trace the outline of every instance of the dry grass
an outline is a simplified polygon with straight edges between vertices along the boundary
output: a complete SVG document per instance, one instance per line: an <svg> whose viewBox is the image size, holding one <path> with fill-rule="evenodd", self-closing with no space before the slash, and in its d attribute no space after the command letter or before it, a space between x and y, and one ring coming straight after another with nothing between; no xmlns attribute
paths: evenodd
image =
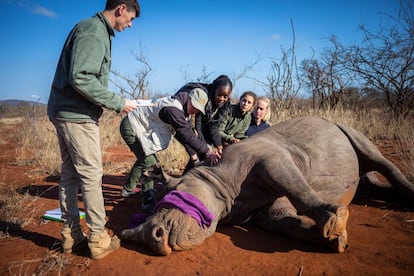
<svg viewBox="0 0 414 276"><path fill-rule="evenodd" d="M301 109L273 111L271 121L274 124L291 118L303 116L318 116L333 122L355 128L361 132L376 145L380 145L382 140L392 140L395 154L399 154L402 166L401 170L405 173L410 180L414 180L414 118L402 119L398 121L390 118L389 114L385 114L383 110L375 109L354 111L347 109L338 108L334 110L323 110Z"/></svg>
<svg viewBox="0 0 414 276"><path fill-rule="evenodd" d="M119 127L122 119L124 115L109 111L105 111L99 123L100 125L101 144L104 150L105 149L111 146L116 145L125 144L120 134Z"/></svg>
<svg viewBox="0 0 414 276"><path fill-rule="evenodd" d="M13 189L14 186L9 183L6 183L6 181L0 181L0 220L2 224L0 227L0 235L8 235L8 232L18 230L36 221L39 216L40 212L39 206L33 206L32 202L36 201L37 197L30 195L28 189Z"/></svg>
<svg viewBox="0 0 414 276"><path fill-rule="evenodd" d="M404 147L404 162L407 168L405 171L413 174L414 169L414 151L412 146L414 138L414 124L407 121L397 121L388 119L387 115L381 110L364 110L356 111L340 108L333 110L327 110L323 111L306 108L295 108L288 110L273 110L272 113L271 123L274 124L292 118L302 116L318 116L334 122L346 125L354 128L360 131L375 143L383 139L395 139L396 143L396 147ZM54 128L53 126L45 116L28 118L28 122L17 137L20 137L19 142L20 147L17 155L20 162L32 165L43 174L58 175L60 172L60 155ZM120 145L124 144L119 132L119 126L122 116L113 112L105 111L103 116L100 121L101 139L103 151L114 145ZM160 163L172 173L179 173L180 169L186 164L188 157L183 147L174 139L168 149L157 154ZM103 161L104 165L104 173L122 172L127 172L131 164L112 162L109 154ZM397 152L402 150L397 148Z"/></svg>
<svg viewBox="0 0 414 276"><path fill-rule="evenodd" d="M57 175L60 171L60 167L61 159L54 127L45 115L41 117L33 117L27 118L23 128L20 128L20 133L15 137L18 137L17 162L25 165L31 165L40 172L50 175Z"/></svg>
<svg viewBox="0 0 414 276"><path fill-rule="evenodd" d="M19 164L32 166L38 173L50 175L56 175L60 174L61 159L60 152L55 129L53 125L46 116L37 116L25 118L25 127L20 129L20 133L17 135L18 139L17 160ZM105 112L103 117L100 122L101 145L104 150L113 145L117 145L123 143L122 139L119 133L118 128L121 118L121 116L112 112ZM104 172L113 172L115 164L111 162L107 156L107 162L104 162Z"/></svg>
<svg viewBox="0 0 414 276"><path fill-rule="evenodd" d="M16 262L11 263L9 267L9 271L10 275L30 275L30 272L34 270L34 274L33 272L32 275L61 275L67 267L72 265L72 259L70 255L59 253L58 250L50 250L48 249L44 257Z"/></svg>
<svg viewBox="0 0 414 276"><path fill-rule="evenodd" d="M179 175L182 171L189 159L189 157L184 148L177 140L173 139L167 149L158 153L157 152L157 157L160 163L166 170L169 174L174 175Z"/></svg>
<svg viewBox="0 0 414 276"><path fill-rule="evenodd" d="M18 142L19 146L17 152L17 162L22 165L31 165L37 173L52 175L60 175L61 158L54 125L45 117L26 118L28 122L24 128L20 129L19 138ZM119 127L122 117L122 115L113 112L105 111L103 116L100 121L100 127L101 145L104 152L110 147L116 145L123 145L124 143L119 131ZM160 163L168 168L171 173L178 173L183 165L187 162L188 157L183 147L173 138L169 148L157 154ZM129 170L131 164L128 164L112 161L109 153L104 158L103 162L105 175L117 172L125 172Z"/></svg>
<svg viewBox="0 0 414 276"><path fill-rule="evenodd" d="M0 118L0 123L3 124L9 125L13 125L21 123L25 120L23 117L15 117L13 118Z"/></svg>
<svg viewBox="0 0 414 276"><path fill-rule="evenodd" d="M22 123L24 120L24 118L22 117L17 117L13 118L0 118L0 124L4 126L6 128L13 128L14 126L14 125ZM1 136L0 137L0 145L4 145L7 143L8 139L7 135L3 135Z"/></svg>
<svg viewBox="0 0 414 276"><path fill-rule="evenodd" d="M414 181L414 124L402 123L395 127L395 151L401 155L403 161L402 164L403 168L401 169L406 172L408 177L412 181Z"/></svg>

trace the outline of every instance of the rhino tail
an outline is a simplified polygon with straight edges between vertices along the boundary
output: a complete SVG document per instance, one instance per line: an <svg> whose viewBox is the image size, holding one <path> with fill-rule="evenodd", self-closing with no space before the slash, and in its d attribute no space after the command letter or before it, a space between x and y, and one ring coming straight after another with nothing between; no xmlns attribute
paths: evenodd
<svg viewBox="0 0 414 276"><path fill-rule="evenodd" d="M389 186L386 182L378 180L378 178L374 179L372 174L368 173L375 171L384 176L391 185L397 189L406 197L410 199L414 199L414 184L407 179L398 167L388 160L387 160L373 143L360 132L352 128L337 124L336 124L341 131L346 135L353 147L357 155L361 173L366 174L373 184L384 187Z"/></svg>

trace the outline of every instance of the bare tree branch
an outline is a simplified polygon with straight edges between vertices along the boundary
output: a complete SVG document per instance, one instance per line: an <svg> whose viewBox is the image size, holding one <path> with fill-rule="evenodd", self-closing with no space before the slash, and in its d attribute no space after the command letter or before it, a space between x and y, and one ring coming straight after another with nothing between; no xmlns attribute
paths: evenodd
<svg viewBox="0 0 414 276"><path fill-rule="evenodd" d="M275 108L281 108L290 109L301 88L302 82L299 76L299 70L297 64L295 50L296 46L295 35L295 31L292 19L290 19L293 36L291 48L287 50L281 47L282 58L278 61L274 60L271 63L271 68L269 73L266 78L266 81L261 81L257 80L257 83L262 86L266 87L270 96L275 103Z"/></svg>
<svg viewBox="0 0 414 276"><path fill-rule="evenodd" d="M123 74L115 70L111 70L111 72L115 77L115 79L110 81L119 89L119 94L125 97L135 99L144 99L149 96L147 91L149 86L148 77L152 70L152 69L141 44L139 44L139 53L131 52L134 58L141 66L136 72L133 77L123 75Z"/></svg>
<svg viewBox="0 0 414 276"><path fill-rule="evenodd" d="M353 70L364 80L367 87L371 87L383 93L385 97L386 103L395 118L406 117L414 107L414 16L412 4L409 0L400 2L401 4L400 9L396 16L390 15L388 17L395 23L390 26L380 26L379 31L371 31L365 25L359 26L364 35L363 45L355 45L350 47L346 52L344 63L347 67Z"/></svg>

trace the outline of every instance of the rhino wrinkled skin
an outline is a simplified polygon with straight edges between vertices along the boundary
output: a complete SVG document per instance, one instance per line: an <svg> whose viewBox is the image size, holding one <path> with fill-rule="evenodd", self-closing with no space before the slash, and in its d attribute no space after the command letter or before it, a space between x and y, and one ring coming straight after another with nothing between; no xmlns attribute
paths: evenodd
<svg viewBox="0 0 414 276"><path fill-rule="evenodd" d="M212 167L202 166L194 168L179 178L165 177L169 188L187 192L197 197L216 217L209 227L200 227L194 219L176 209L161 208L141 225L132 229L123 230L121 234L122 239L134 240L147 245L157 254L167 255L174 251L186 250L199 245L214 233L218 224L241 224L249 221L255 223L265 230L283 233L302 240L314 242L327 246L336 252L343 252L347 246L347 238L346 225L349 214L347 207L353 199L361 176L372 171L380 172L395 187L408 198L414 199L414 187L394 164L387 160L369 140L356 130L315 117L303 117L282 122L225 149L222 159L218 164Z"/></svg>

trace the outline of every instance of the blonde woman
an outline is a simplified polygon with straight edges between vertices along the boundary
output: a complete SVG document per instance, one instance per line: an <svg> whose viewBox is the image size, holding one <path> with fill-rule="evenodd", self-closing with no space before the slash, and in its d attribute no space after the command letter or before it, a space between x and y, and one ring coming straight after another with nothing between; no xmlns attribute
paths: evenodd
<svg viewBox="0 0 414 276"><path fill-rule="evenodd" d="M271 103L270 99L266 97L259 97L255 106L251 114L251 116L252 116L250 125L246 132L246 135L249 136L253 135L258 132L267 128L270 127L269 120L271 113L270 103Z"/></svg>

